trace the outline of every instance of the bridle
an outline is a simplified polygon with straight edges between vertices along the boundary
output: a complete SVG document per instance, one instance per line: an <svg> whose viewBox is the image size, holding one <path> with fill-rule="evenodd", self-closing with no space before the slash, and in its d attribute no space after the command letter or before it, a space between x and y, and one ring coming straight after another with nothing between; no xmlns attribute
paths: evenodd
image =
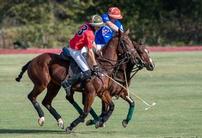
<svg viewBox="0 0 202 138"><path fill-rule="evenodd" d="M125 60L125 62L119 63L121 64L116 64L113 74L112 74L114 79L119 82L121 83L125 83L125 81L129 81L134 77L136 73L144 67L144 63L141 58L136 58L136 61L130 66L133 66L132 70L129 72L126 73L130 73L130 78L124 81L124 80L118 78L117 76L118 72L122 71L122 72L126 72L126 71L125 67L124 69L125 70L121 69L121 67L123 64L127 64L131 58L132 52L136 51L135 52L135 54L136 54L140 55L136 52L138 51L134 48L129 51L127 49L125 53L124 51L124 55L126 58L126 60L124 58L121 59L124 59L123 61ZM127 48L124 42L124 40L120 39L120 42L124 50L125 47L125 49Z"/></svg>
<svg viewBox="0 0 202 138"><path fill-rule="evenodd" d="M118 54L118 60L115 60L109 59L100 54L98 58L97 59L101 62L98 62L102 65L101 63L103 62L107 63L106 62L110 64L108 65L104 65L105 67L110 67L110 69L108 68L108 70L112 70L113 69L119 67L124 64L128 62L130 59L131 61L131 57L133 56L131 56L133 51L135 51L135 49L134 48L129 50L128 49L124 41L124 38L122 37L117 37L119 38L118 41L117 52ZM122 51L121 53L118 49L121 48L121 52Z"/></svg>
<svg viewBox="0 0 202 138"><path fill-rule="evenodd" d="M117 51L118 55L118 60L114 60L108 59L104 57L101 55L99 56L99 60L102 61L98 63L102 64L100 63L105 62L109 63L109 65L105 65L103 66L108 67L108 70L104 70L108 72L112 70L112 75L115 80L119 82L124 82L123 80L118 78L117 75L120 70L121 72L121 69L122 65L127 64L132 58L132 54L135 54L133 53L140 55L136 52L138 51L134 48L128 50L128 48L125 41L124 36L120 36L122 37L117 37L119 38L118 41ZM133 69L131 71L132 74L129 80L131 80L139 70L143 68L142 64L140 63L143 63L140 58L137 62L137 58L136 61L132 64L134 64Z"/></svg>

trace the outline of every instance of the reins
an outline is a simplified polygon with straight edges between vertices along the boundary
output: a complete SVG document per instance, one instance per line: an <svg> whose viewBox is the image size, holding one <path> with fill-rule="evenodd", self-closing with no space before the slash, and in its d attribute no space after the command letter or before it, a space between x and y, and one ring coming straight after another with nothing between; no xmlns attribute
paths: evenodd
<svg viewBox="0 0 202 138"><path fill-rule="evenodd" d="M117 47L121 46L122 43L122 48L124 52L118 57L124 57L119 60L115 60L106 58L101 54L98 55L100 56L96 59L100 61L99 63L102 65L102 62L107 62L111 65L103 65L106 67L111 67L107 69L110 70L115 68L118 68L125 63L128 62L128 61L130 57L127 51L126 53L124 50L125 48L123 40L122 41L121 37L117 37L119 38L118 42L118 46Z"/></svg>
<svg viewBox="0 0 202 138"><path fill-rule="evenodd" d="M105 68L109 67L111 67L104 71L109 72L109 70L113 69L112 76L111 78L108 74L107 77L111 79L123 87L127 90L128 84L128 83L135 75L139 70L143 68L142 65L137 64L139 63L135 63L133 69L129 72L127 72L128 73L130 73L130 77L128 79L126 75L126 67L123 71L124 73L124 80L120 78L116 77L118 72L122 71L120 70L121 66L125 64L130 60L131 56L131 52L128 52L123 39L122 37L117 37L119 38L118 40L117 49L120 46L122 48L123 52L119 55L119 59L117 60L110 59L106 58L101 54L100 53L97 59L98 61L99 59L99 64L100 64L104 66ZM103 62L107 62L110 64L108 65L104 65L101 63ZM126 85L126 89L123 85L121 84L125 84ZM132 49L130 50L134 50L136 49ZM132 76L131 74L132 73Z"/></svg>

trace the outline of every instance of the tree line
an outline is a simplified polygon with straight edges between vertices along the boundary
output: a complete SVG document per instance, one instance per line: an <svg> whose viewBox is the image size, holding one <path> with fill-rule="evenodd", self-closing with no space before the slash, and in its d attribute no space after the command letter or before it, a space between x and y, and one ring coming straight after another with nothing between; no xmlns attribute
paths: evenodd
<svg viewBox="0 0 202 138"><path fill-rule="evenodd" d="M202 44L202 0L122 0L104 0L100 1L94 0L0 0L0 48L8 48L13 42L16 46L31 47L60 47L66 44L80 25L85 21L93 14L101 14L106 12L110 6L116 6L120 8L124 17L121 21L123 24L125 29L130 29L130 34L133 39L143 42L149 45L162 45L160 46L169 45L198 45Z"/></svg>

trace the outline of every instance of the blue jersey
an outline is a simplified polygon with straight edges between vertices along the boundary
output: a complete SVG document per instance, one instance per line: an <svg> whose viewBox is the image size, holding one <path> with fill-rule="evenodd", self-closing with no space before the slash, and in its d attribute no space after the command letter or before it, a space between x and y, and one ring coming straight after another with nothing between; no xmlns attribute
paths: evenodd
<svg viewBox="0 0 202 138"><path fill-rule="evenodd" d="M113 32L110 27L106 26L103 26L96 32L95 37L95 43L98 44L102 44L106 45L113 36Z"/></svg>
<svg viewBox="0 0 202 138"><path fill-rule="evenodd" d="M104 23L108 22L106 21L111 21L108 14L106 13L104 14L101 15L101 16ZM122 31L124 31L123 26L119 20L115 20L115 22L112 22Z"/></svg>

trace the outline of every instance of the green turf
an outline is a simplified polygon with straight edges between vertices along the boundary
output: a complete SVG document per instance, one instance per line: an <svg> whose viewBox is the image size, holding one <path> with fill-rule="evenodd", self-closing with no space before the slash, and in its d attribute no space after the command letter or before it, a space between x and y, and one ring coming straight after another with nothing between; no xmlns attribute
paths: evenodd
<svg viewBox="0 0 202 138"><path fill-rule="evenodd" d="M43 107L45 114L46 121L43 127L39 127L37 123L38 118L36 112L27 98L27 95L32 88L32 84L25 73L21 83L14 82L14 79L20 71L22 65L24 65L28 60L37 55L0 55L0 137L5 138L15 137L18 138L61 138L66 137L71 138L75 137L86 138L101 138L105 137L116 138L137 138L142 137L165 138L197 138L202 137L202 52L176 52L174 53L150 53L156 64L156 69L152 72L145 71L145 69L138 73L136 77L132 82L130 89L130 91L141 97L150 103L155 102L158 104L153 109L146 111L144 110L145 106L143 103L136 99L136 111L132 120L127 128L123 128L121 124L122 120L126 117L128 105L120 99L115 101L115 110L111 118L107 123L105 128L97 129L93 127L87 127L83 124L81 124L76 128L74 133L68 135L57 127L56 122L46 109ZM54 100L53 105L61 114L65 122L65 127L74 119L78 116L77 112L66 102L64 90L60 90L59 94ZM100 100L97 98L93 106L99 114L100 110ZM43 93L37 100L41 102L45 93ZM81 104L81 97L78 93L76 98Z"/></svg>

